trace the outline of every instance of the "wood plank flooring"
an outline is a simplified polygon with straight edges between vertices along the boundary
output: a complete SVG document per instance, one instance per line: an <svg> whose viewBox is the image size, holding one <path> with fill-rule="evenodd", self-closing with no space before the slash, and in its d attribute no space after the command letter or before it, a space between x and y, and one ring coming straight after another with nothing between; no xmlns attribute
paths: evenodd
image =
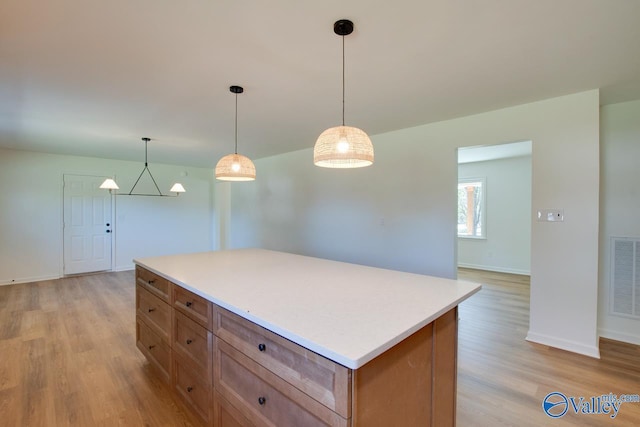
<svg viewBox="0 0 640 427"><path fill-rule="evenodd" d="M135 346L135 289L133 272L119 272L0 287L0 426L191 426L189 418L174 400ZM623 404L617 417L612 420L603 415L577 415L569 413L560 419L547 418L540 405L547 392L558 391L573 396L589 397L609 393L640 393L640 347L601 340L601 361L524 341L528 326L529 289L527 277L461 270L459 277L484 283L484 289L460 306L457 426L562 426L573 425L596 426L640 426L640 403Z"/></svg>
<svg viewBox="0 0 640 427"><path fill-rule="evenodd" d="M133 272L119 272L0 287L0 426L191 426L188 418L170 396L135 345L135 292Z"/></svg>
<svg viewBox="0 0 640 427"><path fill-rule="evenodd" d="M595 359L525 341L529 319L529 277L523 276L460 269L458 278L482 283L484 289L460 305L457 420L460 426L640 426L640 403L623 403L616 418L612 419L605 415L593 415L575 414L571 408L563 417L555 419L549 417L542 411L542 401L549 392L560 392L568 396L589 398L606 394L640 394L640 347L604 339L600 341L601 360Z"/></svg>

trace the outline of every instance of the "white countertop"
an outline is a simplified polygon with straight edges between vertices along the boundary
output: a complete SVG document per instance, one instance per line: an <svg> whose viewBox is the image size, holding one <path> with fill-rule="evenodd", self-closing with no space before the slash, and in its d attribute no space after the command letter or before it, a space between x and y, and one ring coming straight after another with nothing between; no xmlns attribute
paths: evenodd
<svg viewBox="0 0 640 427"><path fill-rule="evenodd" d="M357 369L454 307L480 289L480 284L395 271L259 249L241 249L135 259L134 263L146 268L239 315L288 339L349 368Z"/></svg>

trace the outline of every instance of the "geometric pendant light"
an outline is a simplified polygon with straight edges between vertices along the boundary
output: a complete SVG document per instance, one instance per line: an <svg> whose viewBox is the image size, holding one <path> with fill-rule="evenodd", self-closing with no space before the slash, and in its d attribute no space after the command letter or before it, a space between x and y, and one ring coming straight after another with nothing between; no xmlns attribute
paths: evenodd
<svg viewBox="0 0 640 427"><path fill-rule="evenodd" d="M342 62L342 125L325 130L318 138L314 147L314 164L321 167L334 168L357 168L371 165L374 160L374 150L370 139L366 133L361 129L345 125L345 69L344 36L351 34L354 28L353 22L343 19L334 23L334 31L337 35L342 36L342 45L343 49Z"/></svg>
<svg viewBox="0 0 640 427"><path fill-rule="evenodd" d="M148 166L147 145L151 139L143 136L142 140L145 144L145 164L138 178L128 193L119 193L115 195L144 196L175 197L186 191L182 184L175 182L169 191L175 193L175 196L162 194ZM145 172L149 175L158 193L133 193L140 180ZM107 189L111 193L119 188L115 181L111 178L107 178L100 186L101 189Z"/></svg>
<svg viewBox="0 0 640 427"><path fill-rule="evenodd" d="M243 93L244 89L239 86L230 86L230 92L235 94L235 150L234 154L230 154L223 157L219 160L215 168L215 175L216 179L226 181L253 181L256 177L256 172L254 164L249 158L238 153L237 147L238 143L238 129L237 120L238 116L237 109L237 95Z"/></svg>

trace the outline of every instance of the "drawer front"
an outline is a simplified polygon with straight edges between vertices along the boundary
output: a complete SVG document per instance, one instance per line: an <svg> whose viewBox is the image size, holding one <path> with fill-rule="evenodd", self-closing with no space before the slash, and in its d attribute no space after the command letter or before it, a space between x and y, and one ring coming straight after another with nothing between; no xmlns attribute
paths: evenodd
<svg viewBox="0 0 640 427"><path fill-rule="evenodd" d="M214 390L214 421L213 425L217 427L255 427L241 412L241 411L234 407L229 403L218 393Z"/></svg>
<svg viewBox="0 0 640 427"><path fill-rule="evenodd" d="M168 343L150 329L140 317L136 318L136 344L139 349L145 356L151 364L155 366L159 372L161 377L166 383L170 383L171 354L171 350Z"/></svg>
<svg viewBox="0 0 640 427"><path fill-rule="evenodd" d="M214 388L232 405L240 410L250 422L256 425L276 426L281 427L290 426L294 427L347 426L348 421L291 385L237 350L216 336L215 341L215 349Z"/></svg>
<svg viewBox="0 0 640 427"><path fill-rule="evenodd" d="M136 266L136 283L148 290L151 293L155 295L169 304L170 290L170 282L162 277L140 266Z"/></svg>
<svg viewBox="0 0 640 427"><path fill-rule="evenodd" d="M143 286L136 285L136 307L137 315L143 319L145 323L159 335L168 343L170 339L171 324L170 319L171 318L170 307L167 303L147 291Z"/></svg>
<svg viewBox="0 0 640 427"><path fill-rule="evenodd" d="M176 311L174 313L172 349L178 353L199 372L201 379L209 384L212 382L212 365L213 343L213 335L203 327L181 313Z"/></svg>
<svg viewBox="0 0 640 427"><path fill-rule="evenodd" d="M233 346L257 362L327 407L345 418L351 418L351 370L302 347L247 320L218 306L214 305L214 334Z"/></svg>
<svg viewBox="0 0 640 427"><path fill-rule="evenodd" d="M212 330L212 303L209 301L177 285L173 285L173 306L180 311L209 330Z"/></svg>
<svg viewBox="0 0 640 427"><path fill-rule="evenodd" d="M176 392L202 421L205 425L209 425L211 419L212 399L212 390L211 385L200 381L201 375L189 367L184 361L179 358L175 358L173 367L174 379L174 387Z"/></svg>

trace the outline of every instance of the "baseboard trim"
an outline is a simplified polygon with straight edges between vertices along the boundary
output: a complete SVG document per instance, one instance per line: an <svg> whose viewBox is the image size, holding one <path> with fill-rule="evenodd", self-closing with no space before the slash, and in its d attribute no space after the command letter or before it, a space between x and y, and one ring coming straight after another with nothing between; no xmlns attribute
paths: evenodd
<svg viewBox="0 0 640 427"><path fill-rule="evenodd" d="M496 272L513 274L530 276L530 271L517 269L508 268L491 266L481 265L462 263L458 263L458 267L466 268Z"/></svg>
<svg viewBox="0 0 640 427"><path fill-rule="evenodd" d="M600 352L598 347L587 345L573 341L561 339L547 335L534 333L529 331L526 337L526 340L532 342L580 354L595 358L600 360Z"/></svg>
<svg viewBox="0 0 640 427"><path fill-rule="evenodd" d="M606 329L599 329L598 332L601 337L623 342L636 345L640 345L640 336L626 333L623 333Z"/></svg>
<svg viewBox="0 0 640 427"><path fill-rule="evenodd" d="M0 286L28 283L59 279L62 277L58 275L53 275L51 276L42 276L28 277L8 280L6 279L0 281Z"/></svg>
<svg viewBox="0 0 640 427"><path fill-rule="evenodd" d="M135 265L133 264L125 266L118 266L113 270L117 272L134 270L135 269Z"/></svg>

